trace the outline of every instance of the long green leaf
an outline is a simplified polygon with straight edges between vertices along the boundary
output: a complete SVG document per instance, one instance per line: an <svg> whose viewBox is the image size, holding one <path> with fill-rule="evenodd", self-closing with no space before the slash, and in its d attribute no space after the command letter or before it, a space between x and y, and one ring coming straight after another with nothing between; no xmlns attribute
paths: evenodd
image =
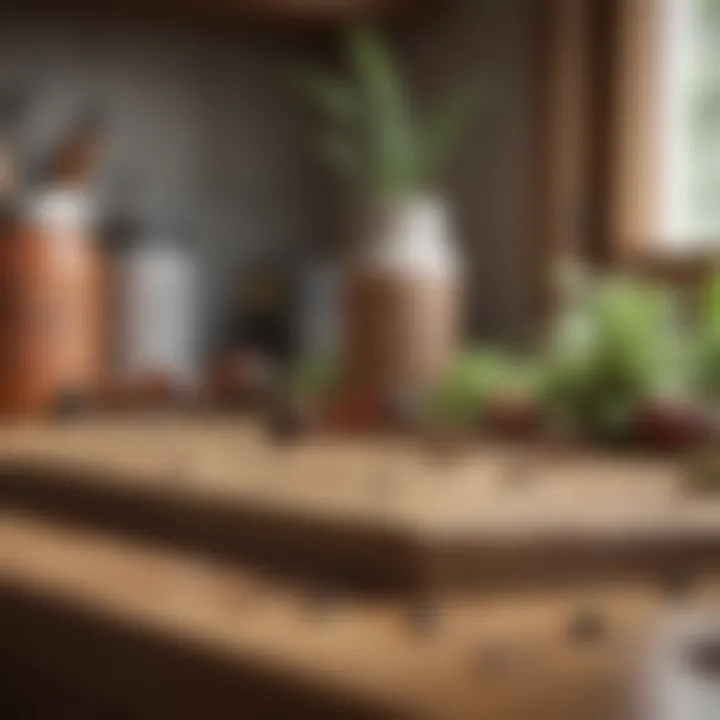
<svg viewBox="0 0 720 720"><path fill-rule="evenodd" d="M369 191L382 201L428 189L428 185L439 173L469 122L477 103L477 82L457 88L434 115L422 133L415 126L408 95L399 67L377 32L367 25L355 25L350 29L347 39L347 55L356 77L357 87L334 76L309 67L298 68L289 76L293 86L327 115L331 121L333 133L322 141L322 152L332 163L361 181Z"/></svg>
<svg viewBox="0 0 720 720"><path fill-rule="evenodd" d="M710 279L702 289L700 301L701 321L704 326L706 331L716 332L720 332L720 271L716 271Z"/></svg>
<svg viewBox="0 0 720 720"><path fill-rule="evenodd" d="M378 35L369 26L359 25L352 29L348 38L348 55L355 69L367 106L368 151L371 157L374 184L381 194L391 194L400 190L410 181L413 163L415 159L413 130L407 93L395 63Z"/></svg>

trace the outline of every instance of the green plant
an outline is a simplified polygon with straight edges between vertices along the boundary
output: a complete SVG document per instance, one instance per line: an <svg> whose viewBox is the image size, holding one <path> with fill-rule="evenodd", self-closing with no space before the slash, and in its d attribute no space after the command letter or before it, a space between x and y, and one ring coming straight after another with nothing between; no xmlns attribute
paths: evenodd
<svg viewBox="0 0 720 720"><path fill-rule="evenodd" d="M332 127L321 139L321 150L328 159L372 195L384 200L423 190L431 186L442 171L459 139L467 127L477 100L477 82L473 80L454 89L427 121L421 123L414 115L399 67L379 35L367 25L352 27L347 36L346 54L354 76L353 82L313 68L297 69L292 76L293 84L327 116Z"/></svg>
<svg viewBox="0 0 720 720"><path fill-rule="evenodd" d="M698 390L702 395L716 401L720 400L720 270L718 270L701 289L698 306L699 321L698 326L698 339L696 373L696 378Z"/></svg>
<svg viewBox="0 0 720 720"><path fill-rule="evenodd" d="M468 425L480 419L489 402L505 396L534 397L539 387L540 373L535 362L503 352L486 349L474 349L462 353L451 365L447 372L430 395L430 409L432 417L436 422L454 425Z"/></svg>
<svg viewBox="0 0 720 720"><path fill-rule="evenodd" d="M685 395L688 384L688 357L677 321L673 296L663 288L647 282L616 276L597 279L581 298L560 314L550 336L545 358L547 370L544 400L553 418L568 429L603 440L627 439L641 410L656 399Z"/></svg>

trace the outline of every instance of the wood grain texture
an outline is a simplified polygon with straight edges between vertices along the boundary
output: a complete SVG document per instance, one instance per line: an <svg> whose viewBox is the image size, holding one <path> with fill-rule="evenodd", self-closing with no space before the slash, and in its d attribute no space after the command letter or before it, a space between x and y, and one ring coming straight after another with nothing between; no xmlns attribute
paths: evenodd
<svg viewBox="0 0 720 720"><path fill-rule="evenodd" d="M712 498L696 499L686 494L681 466L668 460L576 456L560 459L541 450L483 444L456 458L435 459L421 446L396 439L333 439L320 436L283 451L273 447L255 426L228 421L154 420L7 429L0 433L0 499L7 505L173 545L199 550L212 556L263 566L282 574L323 580L369 590L405 594L423 589L556 586L587 578L648 576L685 566L715 567L720 560L720 501Z"/></svg>
<svg viewBox="0 0 720 720"><path fill-rule="evenodd" d="M80 678L100 696L118 699L138 718L161 717L194 718L229 716L246 707L266 707L267 717L319 717L320 711L343 713L334 717L483 718L574 720L581 717L608 720L628 717L626 702L636 678L636 663L648 635L666 612L666 601L653 585L631 583L549 592L448 598L442 606L442 622L438 632L420 638L408 622L407 604L345 596L326 618L310 614L301 586L264 583L251 574L174 551L160 550L54 524L4 514L0 520L0 644L4 657L30 658L45 674L77 682ZM593 607L608 622L608 635L592 646L568 641L568 625L579 609ZM718 607L718 582L710 577L699 580L695 602ZM498 647L510 658L507 665L484 661Z"/></svg>
<svg viewBox="0 0 720 720"><path fill-rule="evenodd" d="M610 235L614 248L613 257L620 259L642 252L649 254L654 250L648 239L657 237L660 231L659 223L660 131L660 78L662 28L664 20L660 0L624 0L617 4L614 38L612 120L610 128L613 135L612 164L610 192Z"/></svg>

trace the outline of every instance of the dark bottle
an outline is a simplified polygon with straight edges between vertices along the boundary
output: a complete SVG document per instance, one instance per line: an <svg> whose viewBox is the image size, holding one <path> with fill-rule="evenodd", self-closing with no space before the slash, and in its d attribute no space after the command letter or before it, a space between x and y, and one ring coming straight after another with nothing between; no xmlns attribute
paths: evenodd
<svg viewBox="0 0 720 720"><path fill-rule="evenodd" d="M250 348L275 361L285 361L294 351L294 339L292 331L292 318L294 299L294 291L292 279L289 272L278 266L267 264L253 269L241 282L236 304L231 320L230 344L232 348Z"/></svg>

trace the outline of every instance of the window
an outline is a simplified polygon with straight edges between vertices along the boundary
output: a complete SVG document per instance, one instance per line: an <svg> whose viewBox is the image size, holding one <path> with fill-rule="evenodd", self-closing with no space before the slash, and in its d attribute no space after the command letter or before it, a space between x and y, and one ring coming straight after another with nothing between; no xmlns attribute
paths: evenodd
<svg viewBox="0 0 720 720"><path fill-rule="evenodd" d="M548 258L569 248L593 261L618 264L690 283L706 274L709 262L720 256L720 0L549 0L541 5L552 8L546 23L550 29L543 68L547 115L542 128L540 199L542 239Z"/></svg>
<svg viewBox="0 0 720 720"><path fill-rule="evenodd" d="M655 221L658 240L662 249L673 251L720 249L720 0L661 0L661 22L656 25L660 33L658 68L659 127L656 136L659 140L656 215Z"/></svg>

